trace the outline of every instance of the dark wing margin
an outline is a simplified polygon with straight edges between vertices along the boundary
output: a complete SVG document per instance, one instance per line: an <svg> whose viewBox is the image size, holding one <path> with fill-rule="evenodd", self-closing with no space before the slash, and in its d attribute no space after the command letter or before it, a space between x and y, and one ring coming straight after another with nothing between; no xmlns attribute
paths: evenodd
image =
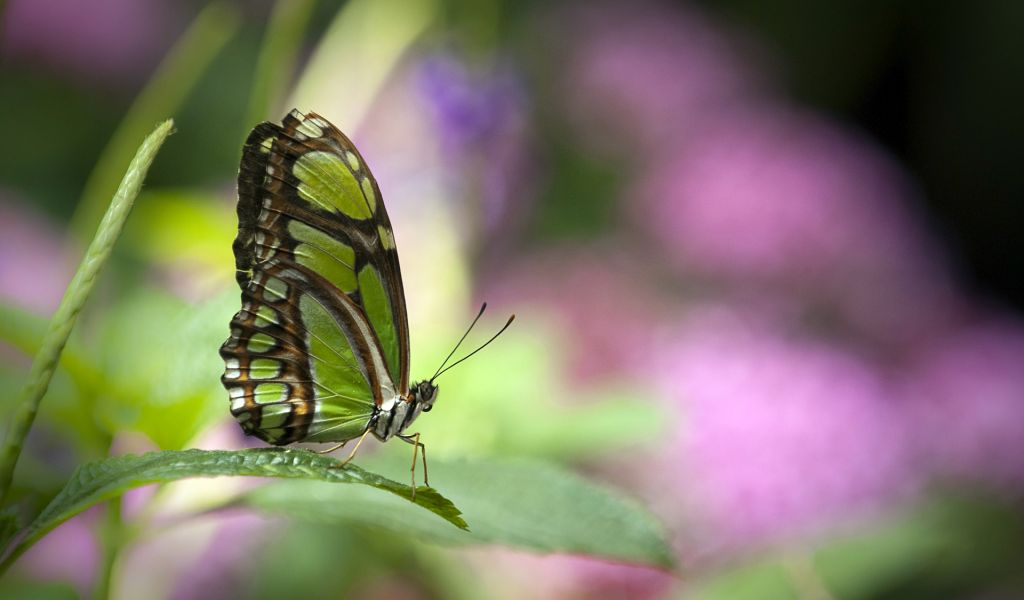
<svg viewBox="0 0 1024 600"><path fill-rule="evenodd" d="M251 131L244 144L238 179L238 196L237 213L239 224L238 232L232 246L235 255L236 271L236 280L243 291L247 288L252 277L252 269L255 263L255 234L262 207L264 186L270 157L268 146L281 135L281 127L269 122L265 122L258 125Z"/></svg>

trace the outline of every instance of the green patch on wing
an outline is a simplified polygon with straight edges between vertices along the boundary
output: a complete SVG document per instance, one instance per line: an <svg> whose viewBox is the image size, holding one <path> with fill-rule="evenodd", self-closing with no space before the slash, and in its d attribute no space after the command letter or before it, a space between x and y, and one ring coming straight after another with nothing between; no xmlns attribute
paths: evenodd
<svg viewBox="0 0 1024 600"><path fill-rule="evenodd" d="M326 278L345 293L351 293L358 288L354 269L355 253L352 247L345 244L323 232L297 220L291 220L288 225L289 232L295 240L301 242L294 251L297 262Z"/></svg>
<svg viewBox="0 0 1024 600"><path fill-rule="evenodd" d="M376 203L375 195L364 197L362 187L351 170L338 155L327 152L307 152L298 158L293 167L293 172L300 182L298 189L299 196L331 213L339 211L351 218L362 220L372 218Z"/></svg>
<svg viewBox="0 0 1024 600"><path fill-rule="evenodd" d="M357 362L348 340L337 323L323 307L311 297L303 295L300 300L303 323L308 332L307 340L309 347L310 364L314 381L325 389L317 391L317 400L336 401L351 400L361 404L372 404L373 396L368 384L357 366Z"/></svg>
<svg viewBox="0 0 1024 600"><path fill-rule="evenodd" d="M378 273L372 266L368 265L359 272L359 282L365 311L385 353L390 373L394 382L401 382L401 375L399 357L400 355L396 329L390 303Z"/></svg>
<svg viewBox="0 0 1024 600"><path fill-rule="evenodd" d="M308 338L310 366L316 386L316 399L320 402L318 412L314 418L304 439L310 442L341 441L357 437L363 433L374 410L373 395L366 380L357 366L357 362L347 339L337 323L318 302L304 295L300 301L304 324L309 332Z"/></svg>

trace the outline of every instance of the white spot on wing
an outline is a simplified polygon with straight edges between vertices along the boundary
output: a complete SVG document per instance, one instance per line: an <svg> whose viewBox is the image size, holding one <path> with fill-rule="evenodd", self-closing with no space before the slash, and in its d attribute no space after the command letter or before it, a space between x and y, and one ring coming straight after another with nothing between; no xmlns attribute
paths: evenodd
<svg viewBox="0 0 1024 600"><path fill-rule="evenodd" d="M312 138L322 137L324 131L315 123L310 120L302 120L297 127L297 131L302 133Z"/></svg>

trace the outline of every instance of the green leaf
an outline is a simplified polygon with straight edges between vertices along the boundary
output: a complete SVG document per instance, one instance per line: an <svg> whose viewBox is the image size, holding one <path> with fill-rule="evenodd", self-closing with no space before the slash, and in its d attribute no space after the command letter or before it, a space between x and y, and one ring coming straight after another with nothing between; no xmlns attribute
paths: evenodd
<svg viewBox="0 0 1024 600"><path fill-rule="evenodd" d="M192 305L163 292L145 290L128 296L111 311L105 323L98 354L103 357L106 368L105 394L97 402L96 419L112 431L136 430L144 433L162 449L178 450L189 446L189 442L216 419L225 417L225 392L219 381L224 367L217 351L227 334L227 323L238 308L238 292L228 292L199 305Z"/></svg>
<svg viewBox="0 0 1024 600"><path fill-rule="evenodd" d="M948 590L975 590L979 595L984 589L1014 585L1019 595L1024 582L1020 576L1024 571L1024 521L1016 507L1004 505L1005 500L987 497L975 491L973 495L951 495L934 499L900 520L884 522L858 535L832 543L815 553L814 564L821 578L835 597L853 600L887 597L940 597Z"/></svg>
<svg viewBox="0 0 1024 600"><path fill-rule="evenodd" d="M351 465L341 469L328 468L339 464L339 460L300 449L258 448L238 451L212 451L196 450L153 452L140 456L129 455L90 462L79 468L65 487L31 525L24 539L0 567L0 573L29 547L57 526L99 502L118 496L131 489L155 483L165 483L187 477L242 476L275 477L313 480L334 483L357 483L383 490L407 500L411 500L412 488ZM432 489L420 486L416 492L415 504L437 515L446 522L447 527L467 528L460 512L451 502Z"/></svg>
<svg viewBox="0 0 1024 600"><path fill-rule="evenodd" d="M197 265L203 267L203 278L217 278L218 283L232 279L234 271L234 259L230 244L238 230L233 207L221 202L219 197L211 192L186 189L147 190L141 194L132 219L126 226L123 235L123 243L145 260L164 265L185 262L193 272Z"/></svg>
<svg viewBox="0 0 1024 600"><path fill-rule="evenodd" d="M403 503L369 488L353 486L329 486L310 481L279 482L250 491L242 500L264 511L285 514L301 520L329 523L360 523L383 528L433 543L456 546L486 543L500 543L534 551L583 554L620 561L669 567L673 565L672 553L659 523L641 507L603 489L560 467L537 461L488 459L450 462L429 461L430 478L463 510L471 531L457 530L432 515L421 515ZM407 468L407 463L383 465L380 460L372 460L375 468L387 466L400 472Z"/></svg>
<svg viewBox="0 0 1024 600"><path fill-rule="evenodd" d="M797 600L801 597L794 588L790 572L781 564L775 562L766 564L759 564L732 571L703 585L699 591L691 596L696 600Z"/></svg>
<svg viewBox="0 0 1024 600"><path fill-rule="evenodd" d="M0 588L0 600L79 600L80 596L73 587L67 584L45 583L26 581L6 582Z"/></svg>

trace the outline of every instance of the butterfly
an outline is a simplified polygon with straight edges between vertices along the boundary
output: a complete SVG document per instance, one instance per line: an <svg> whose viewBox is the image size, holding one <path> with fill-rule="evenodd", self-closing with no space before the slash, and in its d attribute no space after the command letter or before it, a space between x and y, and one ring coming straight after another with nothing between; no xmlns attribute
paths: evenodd
<svg viewBox="0 0 1024 600"><path fill-rule="evenodd" d="M231 412L246 433L274 445L308 442L337 443L329 452L358 437L356 447L340 467L351 460L369 433L384 442L396 437L413 445L413 492L414 498L416 453L421 451L426 486L425 446L407 429L423 413L431 410L438 396L437 373L429 380L410 383L409 326L396 242L377 183L352 141L320 115L292 110L279 125L265 121L254 128L244 144L238 179L238 233L233 245L242 306L230 323L230 335L219 351L227 367L221 381L229 393Z"/></svg>

